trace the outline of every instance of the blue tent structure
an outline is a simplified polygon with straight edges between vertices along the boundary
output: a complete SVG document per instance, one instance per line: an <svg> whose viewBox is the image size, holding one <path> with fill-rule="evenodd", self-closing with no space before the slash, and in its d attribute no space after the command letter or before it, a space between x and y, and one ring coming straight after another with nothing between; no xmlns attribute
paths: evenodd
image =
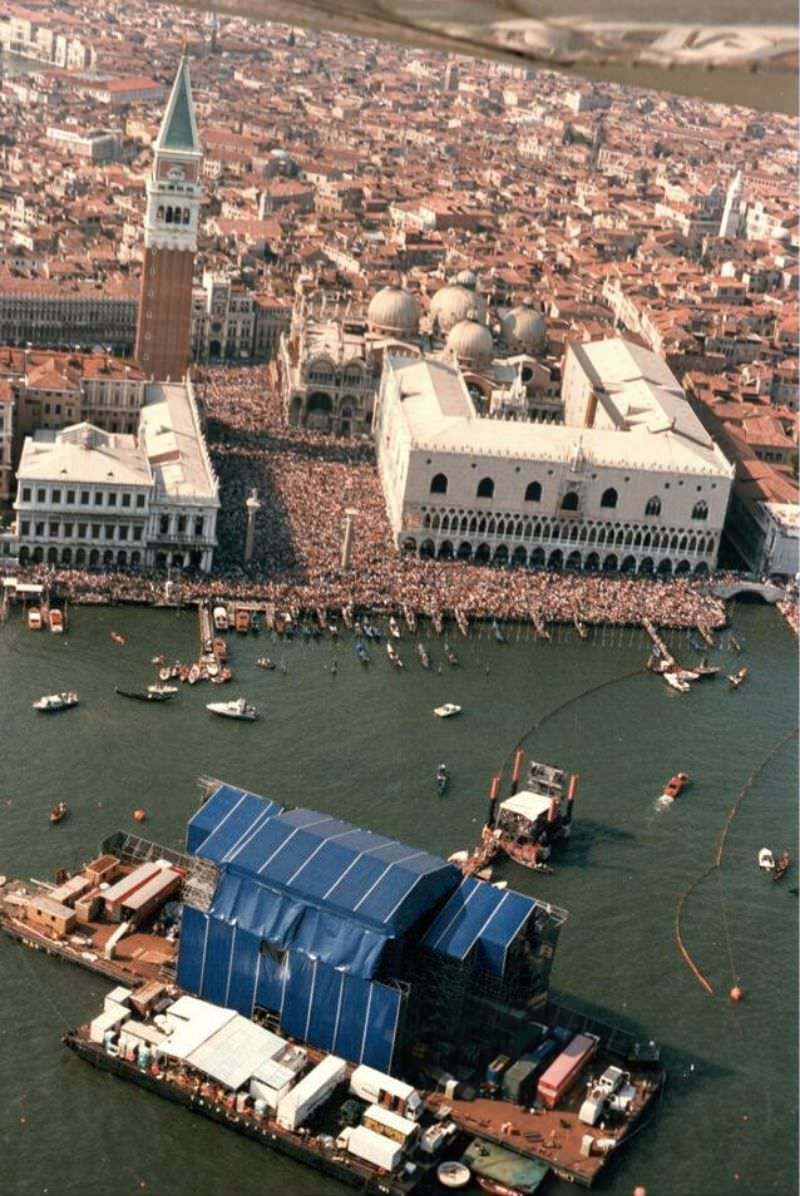
<svg viewBox="0 0 800 1196"><path fill-rule="evenodd" d="M187 850L217 866L218 880L209 909L184 906L177 975L181 988L250 1016L257 1006L277 1012L283 1032L353 1060L387 1071L391 1067L403 1002L403 988L382 972L389 945L398 943L429 918L459 886L460 872L444 860L321 813L302 808L286 809L277 803L229 785L220 785L188 823Z"/></svg>

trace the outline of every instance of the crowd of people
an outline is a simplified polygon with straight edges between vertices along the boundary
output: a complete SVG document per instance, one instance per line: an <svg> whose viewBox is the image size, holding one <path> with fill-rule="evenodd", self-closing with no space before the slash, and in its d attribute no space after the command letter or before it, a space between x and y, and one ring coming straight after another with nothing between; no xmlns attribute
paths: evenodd
<svg viewBox="0 0 800 1196"><path fill-rule="evenodd" d="M202 597L267 601L285 609L341 608L348 605L398 609L406 604L418 612L463 610L468 616L630 625L649 620L664 627L722 626L726 608L701 583L682 579L661 580L609 575L582 575L496 568L450 561L424 561L399 554L393 543L370 440L343 438L287 426L269 366L243 369L210 369L199 374L194 387L206 413L209 450L220 481L219 543L212 576L174 576L167 583L163 573L105 573L40 569L26 569L25 577L47 576L72 601L192 601ZM245 499L254 488L260 500L252 562L243 564L247 517ZM341 570L344 511L356 509L350 569Z"/></svg>

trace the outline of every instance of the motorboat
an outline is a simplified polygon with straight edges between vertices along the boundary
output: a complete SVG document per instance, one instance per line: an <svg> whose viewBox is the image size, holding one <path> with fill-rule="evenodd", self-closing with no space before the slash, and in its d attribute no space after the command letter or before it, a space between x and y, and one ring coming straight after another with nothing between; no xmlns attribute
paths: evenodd
<svg viewBox="0 0 800 1196"><path fill-rule="evenodd" d="M36 607L32 607L28 610L27 617L28 630L41 630L43 626L42 614L40 608Z"/></svg>
<svg viewBox="0 0 800 1196"><path fill-rule="evenodd" d="M395 646L389 639L386 643L387 654L392 665L401 670L404 666Z"/></svg>
<svg viewBox="0 0 800 1196"><path fill-rule="evenodd" d="M491 627L494 638L497 643L505 643L506 641L505 637L496 619L493 619Z"/></svg>
<svg viewBox="0 0 800 1196"><path fill-rule="evenodd" d="M688 682L681 679L673 670L662 674L663 678L670 687L675 690L682 693L686 693L690 691L690 686Z"/></svg>
<svg viewBox="0 0 800 1196"><path fill-rule="evenodd" d="M401 639L401 631L397 620L394 615L390 616L388 625L390 634L394 639Z"/></svg>
<svg viewBox="0 0 800 1196"><path fill-rule="evenodd" d="M64 630L64 618L62 610L58 608L50 608L48 622L51 633L56 634L62 634Z"/></svg>
<svg viewBox="0 0 800 1196"><path fill-rule="evenodd" d="M261 620L259 612L253 610L250 620L250 631L255 634L259 634L261 629Z"/></svg>
<svg viewBox="0 0 800 1196"><path fill-rule="evenodd" d="M370 662L370 657L366 647L361 639L357 639L355 642L355 648L356 654L360 662L364 665L368 665Z"/></svg>
<svg viewBox="0 0 800 1196"><path fill-rule="evenodd" d="M124 646L127 642L125 636L115 631L111 631L110 637L114 643L120 646Z"/></svg>
<svg viewBox="0 0 800 1196"><path fill-rule="evenodd" d="M678 666L672 670L675 676L680 680L687 682L698 680L701 675L696 669L686 668Z"/></svg>
<svg viewBox="0 0 800 1196"><path fill-rule="evenodd" d="M255 706L248 704L244 698L239 698L228 702L219 702L206 704L206 709L213 714L223 717L245 721L254 721L258 715Z"/></svg>
<svg viewBox="0 0 800 1196"><path fill-rule="evenodd" d="M688 774L680 771L671 778L663 790L662 797L674 800L678 797L689 782Z"/></svg>
<svg viewBox="0 0 800 1196"><path fill-rule="evenodd" d="M41 712L55 712L71 708L77 705L79 701L78 694L73 691L65 692L43 696L32 704L34 709Z"/></svg>
<svg viewBox="0 0 800 1196"><path fill-rule="evenodd" d="M452 667L457 667L460 663L456 653L452 650L446 641L444 647L445 656L449 665Z"/></svg>
<svg viewBox="0 0 800 1196"><path fill-rule="evenodd" d="M758 865L763 870L771 872L775 870L775 860L772 852L769 848L763 847L758 854Z"/></svg>
<svg viewBox="0 0 800 1196"><path fill-rule="evenodd" d="M229 628L229 621L226 607L221 604L217 604L213 609L212 617L215 630L219 632L226 632Z"/></svg>
<svg viewBox="0 0 800 1196"><path fill-rule="evenodd" d="M205 667L206 674L210 679L219 675L221 670L219 662L215 659L208 662Z"/></svg>
<svg viewBox="0 0 800 1196"><path fill-rule="evenodd" d="M422 667L426 669L431 669L431 660L429 655L423 644L419 643L417 645L417 651Z"/></svg>
<svg viewBox="0 0 800 1196"><path fill-rule="evenodd" d="M791 862L791 858L788 852L784 851L779 858L775 865L772 878L773 882L780 881L790 867Z"/></svg>
<svg viewBox="0 0 800 1196"><path fill-rule="evenodd" d="M227 657L227 645L224 639L219 637L215 637L212 642L212 650L214 655L220 662L225 660Z"/></svg>
<svg viewBox="0 0 800 1196"><path fill-rule="evenodd" d="M728 675L727 678L731 689L737 689L744 681L749 673L749 669L747 666L743 666L734 674Z"/></svg>
<svg viewBox="0 0 800 1196"><path fill-rule="evenodd" d="M437 768L435 780L439 795L443 795L447 788L449 781L449 774L446 764L442 763Z"/></svg>
<svg viewBox="0 0 800 1196"><path fill-rule="evenodd" d="M68 811L67 804L63 801L59 801L51 810L49 816L50 823L53 824L60 822L67 815Z"/></svg>
<svg viewBox="0 0 800 1196"><path fill-rule="evenodd" d="M433 712L436 717L443 718L448 718L460 714L463 708L459 705L451 703L446 703L436 708L435 708Z"/></svg>
<svg viewBox="0 0 800 1196"><path fill-rule="evenodd" d="M174 686L157 683L148 686L148 692L152 694L170 696L175 695L178 691L178 687Z"/></svg>
<svg viewBox="0 0 800 1196"><path fill-rule="evenodd" d="M256 662L257 666L266 670L274 670L276 666L270 658L266 657L259 657Z"/></svg>
<svg viewBox="0 0 800 1196"><path fill-rule="evenodd" d="M201 678L201 671L199 665L195 663L190 668L187 678L188 684L193 685Z"/></svg>
<svg viewBox="0 0 800 1196"><path fill-rule="evenodd" d="M134 700L149 702L165 702L173 698L173 693L153 692L149 688L141 691L128 691L115 686L115 693L120 696Z"/></svg>
<svg viewBox="0 0 800 1196"><path fill-rule="evenodd" d="M249 632L250 628L250 612L243 609L237 609L235 617L235 628L237 632L243 634Z"/></svg>

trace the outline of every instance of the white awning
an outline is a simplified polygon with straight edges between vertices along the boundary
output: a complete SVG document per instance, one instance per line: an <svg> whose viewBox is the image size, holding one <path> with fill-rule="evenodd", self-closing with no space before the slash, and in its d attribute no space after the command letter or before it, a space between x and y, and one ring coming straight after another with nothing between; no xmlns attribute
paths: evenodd
<svg viewBox="0 0 800 1196"><path fill-rule="evenodd" d="M527 791L522 791L502 802L500 806L501 811L522 816L532 822L547 814L550 808L552 798Z"/></svg>

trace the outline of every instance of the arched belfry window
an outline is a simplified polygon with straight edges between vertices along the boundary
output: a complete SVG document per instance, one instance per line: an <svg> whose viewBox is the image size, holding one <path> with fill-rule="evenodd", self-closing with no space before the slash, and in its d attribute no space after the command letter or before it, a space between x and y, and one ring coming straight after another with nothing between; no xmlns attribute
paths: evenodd
<svg viewBox="0 0 800 1196"><path fill-rule="evenodd" d="M618 500L618 492L613 488L608 488L602 494L600 507L612 509L616 508Z"/></svg>
<svg viewBox="0 0 800 1196"><path fill-rule="evenodd" d="M476 494L478 498L492 498L494 494L494 481L490 478L483 478L478 485Z"/></svg>
<svg viewBox="0 0 800 1196"><path fill-rule="evenodd" d="M540 482L534 481L528 484L526 488L524 497L526 502L536 502L540 501L542 493L542 488Z"/></svg>
<svg viewBox="0 0 800 1196"><path fill-rule="evenodd" d="M661 514L661 501L659 497L653 496L647 502L645 508L645 516L657 516Z"/></svg>
<svg viewBox="0 0 800 1196"><path fill-rule="evenodd" d="M702 500L695 504L692 510L692 518L696 520L706 520L708 516L708 504Z"/></svg>
<svg viewBox="0 0 800 1196"><path fill-rule="evenodd" d="M561 509L568 511L578 511L579 501L578 494L574 491L569 491L564 497L561 504Z"/></svg>
<svg viewBox="0 0 800 1196"><path fill-rule="evenodd" d="M447 476L441 473L439 473L432 478L430 485L430 494L446 494L448 489L448 480Z"/></svg>
<svg viewBox="0 0 800 1196"><path fill-rule="evenodd" d="M169 224L173 223L173 211L172 207L167 207L166 212L166 223Z"/></svg>

